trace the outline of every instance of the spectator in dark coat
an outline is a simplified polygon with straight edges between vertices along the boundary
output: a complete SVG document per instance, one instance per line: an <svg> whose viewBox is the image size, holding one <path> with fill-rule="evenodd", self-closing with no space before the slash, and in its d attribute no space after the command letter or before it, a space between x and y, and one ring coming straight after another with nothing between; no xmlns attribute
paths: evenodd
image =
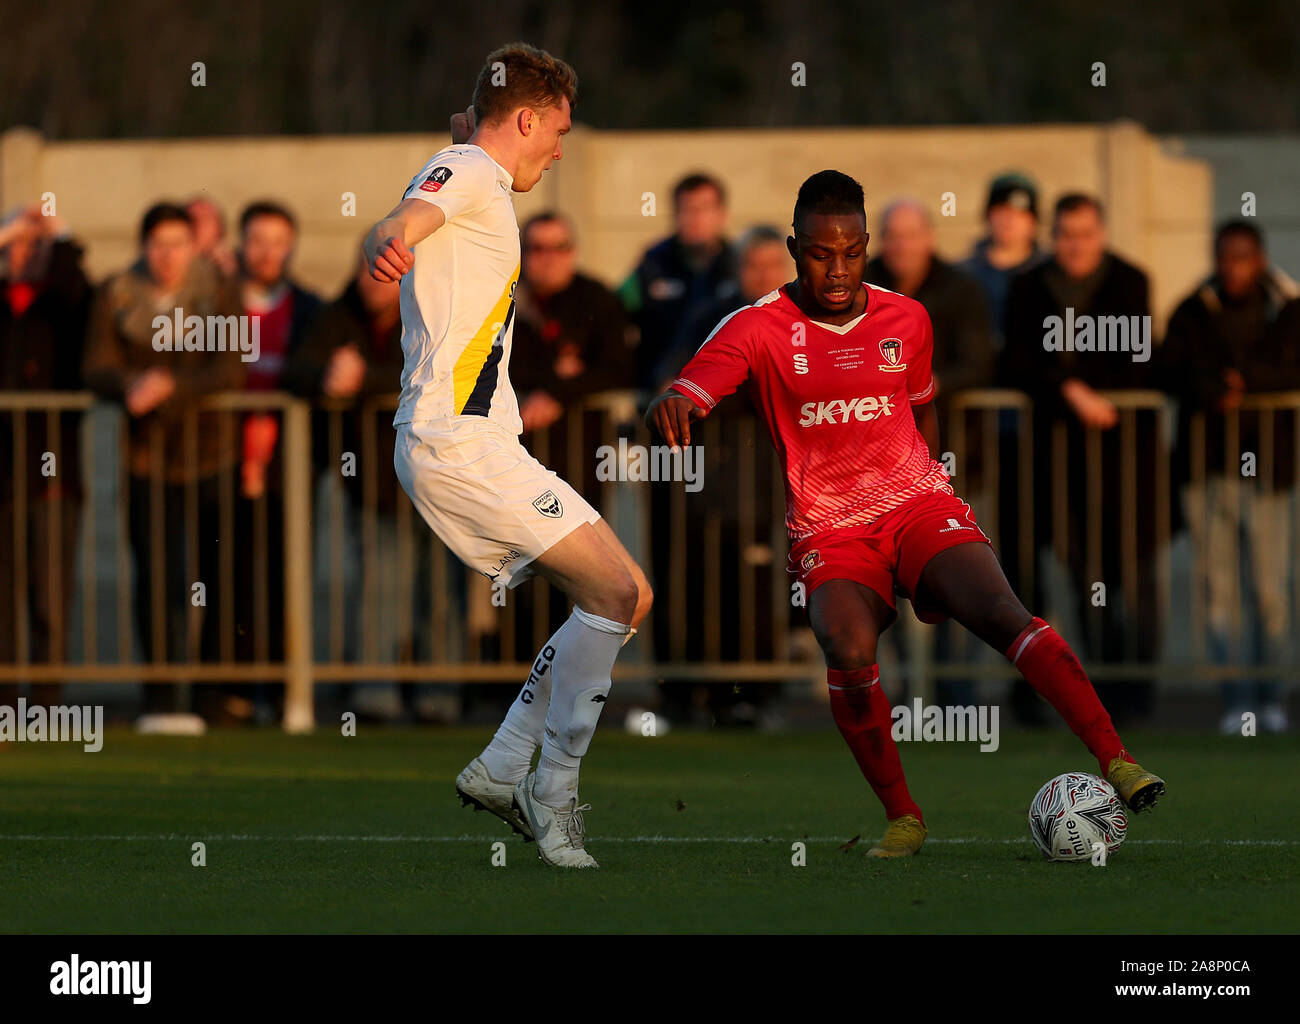
<svg viewBox="0 0 1300 1024"><path fill-rule="evenodd" d="M276 410L257 410L242 416L240 482L235 511L236 549L247 556L236 560L235 657L238 661L273 662L283 659L284 555L283 465L279 440L281 420ZM297 240L297 224L291 212L278 202L257 201L244 208L239 221L238 279L243 313L259 329L259 358L247 364L247 391L270 391L282 388L284 368L291 352L300 345L322 305L317 295L299 285L292 277L291 264ZM246 723L255 716L265 723L276 718L268 686L198 684L194 696L208 722L224 725Z"/></svg>
<svg viewBox="0 0 1300 1024"><path fill-rule="evenodd" d="M291 351L283 380L289 389L322 405L313 411L313 452L318 482L337 484L337 506L323 500L318 506L318 565L326 566L324 591L317 596L318 656L328 660L380 662L433 655L431 647L417 654L415 647L422 641L434 642L429 630L430 544L435 543L426 530L413 533L412 549L403 554L398 545L398 510L411 511L392 463L397 434L392 423L403 367L399 285L374 280L360 255L352 278L339 296L324 306L302 344ZM416 685L345 687L341 696L360 715L384 720L419 715Z"/></svg>
<svg viewBox="0 0 1300 1024"><path fill-rule="evenodd" d="M1002 381L1027 392L1033 400L1035 433L1035 540L1063 550L1083 619L1084 649L1090 659L1150 663L1158 646L1160 614L1154 569L1157 538L1155 486L1159 439L1157 412L1134 414L1132 452L1122 450L1129 439L1120 428L1120 411L1102 392L1138 389L1148 386L1151 349L1148 278L1144 272L1108 250L1104 212L1098 199L1071 193L1059 199L1054 212L1052 258L1012 280L1007 301L1006 348L1002 354ZM1129 680L1098 683L1098 690L1115 718L1130 718L1151 710L1152 684ZM1093 340L1101 339L1103 318L1122 317L1126 350L1070 351L1063 335L1074 325L1094 325ZM1099 489L1091 485L1086 471L1085 436L1089 431L1101 431ZM1136 564L1126 566L1123 521L1133 518ZM1053 488L1057 458L1067 458L1067 494ZM1052 436L1057 425L1065 429L1065 450L1057 451ZM1131 497L1126 501L1125 464L1132 465ZM1110 349L1121 343L1117 333L1107 327ZM1099 535L1100 551L1091 551L1087 538Z"/></svg>
<svg viewBox="0 0 1300 1024"><path fill-rule="evenodd" d="M26 467L19 479L16 465L0 475L0 663L15 663L20 649L20 605L28 623L25 655L33 663L64 661L67 657L66 626L73 596L77 564L77 532L82 495L79 436L81 413L67 411L56 416L57 436L43 411L22 413L0 410L0 460L13 463L15 420L21 415L27 441L21 453ZM17 211L0 224L0 391L67 391L81 388L80 369L91 290L81 265L82 249L64 232L61 222L35 206ZM32 684L32 703L50 706L61 702L59 684ZM16 515L25 520L25 575L19 576L14 526ZM15 705L19 687L0 683L0 705Z"/></svg>
<svg viewBox="0 0 1300 1024"><path fill-rule="evenodd" d="M576 415L586 399L603 392L636 387L635 355L638 332L616 295L595 280L577 271L578 244L572 223L564 216L549 210L527 220L521 231L522 265L516 305L515 331L509 373L520 402L525 444L540 461L573 484L598 506L602 488L592 450L604 442L601 431L606 414L592 410ZM523 587L511 594L517 624L534 622L535 588ZM516 629L513 657L526 662L536 648L531 628ZM568 611L562 603L550 602L550 627L558 628ZM571 439L575 427L581 433L578 462L571 461Z"/></svg>
<svg viewBox="0 0 1300 1024"><path fill-rule="evenodd" d="M773 459L762 449L763 429L745 388L721 402L707 429L717 440L704 443L713 486L698 493L681 493L682 483L660 482L651 485L652 574L683 608L686 621L713 621L713 630L675 633L671 616L661 616L653 623L656 658L665 661L704 661L712 657L762 659L772 658L777 638L767 628L755 629L755 622L771 604L775 562L784 556L773 544L773 532L781 533L784 508L772 499L780 478ZM698 310L687 322L678 345L667 352L653 373L661 391L667 387L725 316L777 290L792 278L794 268L786 246L786 233L762 224L746 231L737 243L738 271L735 285ZM682 680L663 684L663 712L671 722L707 712L715 724L757 726L772 688L756 683L722 684ZM708 588L681 581L684 566L708 567L713 560L724 578L737 580L742 599L718 601ZM684 499L685 516L674 541L675 504ZM695 699L701 689L708 695L705 701ZM785 577L778 577L775 585L785 587Z"/></svg>
<svg viewBox="0 0 1300 1024"><path fill-rule="evenodd" d="M638 336L616 296L599 282L577 271L577 240L570 220L553 212L545 212L528 219L521 230L522 272L517 292L515 334L509 376L518 396L525 433L548 428L560 419L567 408L598 392L635 386L634 353Z"/></svg>
<svg viewBox="0 0 1300 1024"><path fill-rule="evenodd" d="M638 386L648 389L654 387L653 372L666 353L681 345L683 331L702 307L734 293L736 266L734 255L725 238L727 215L725 190L720 181L706 174L691 174L677 183L673 192L675 233L650 248L619 290L620 297L641 331L636 356Z"/></svg>
<svg viewBox="0 0 1300 1024"><path fill-rule="evenodd" d="M317 470L338 474L351 503L360 511L365 472L373 471L377 482L376 499L379 512L392 515L400 489L391 458L396 440L391 408L374 412L376 434L374 454L363 448L363 428L359 406L363 401L397 393L404 364L401 342L402 328L397 284L374 281L362 260L342 294L321 309L301 344L291 351L284 373L284 387L307 398L331 400L335 409L348 402L352 408L342 408L338 438L332 441L328 413L314 415L313 452ZM376 460L371 467L357 466L355 473L341 473L341 456L348 452Z"/></svg>
<svg viewBox="0 0 1300 1024"><path fill-rule="evenodd" d="M223 629L228 637L234 625L220 622L221 588L234 585L221 570L218 555L222 538L231 548L235 535L222 533L219 480L238 466L238 441L225 413L205 412L192 416L196 402L207 394L242 389L246 375L241 349L218 350L209 318L240 318L238 288L199 256L189 215L179 206L160 202L144 215L140 235L143 256L131 268L108 279L95 294L82 369L87 385L103 397L122 403L128 416L129 532L136 563L136 617L146 658L152 661L185 661L193 654L188 639L197 636L200 659L219 658ZM207 326L197 350L184 350L180 340L162 336L158 324L179 317L199 317ZM161 714L185 711L176 705L181 691L170 683L145 686L145 710ZM192 601L195 583L205 584L206 607ZM192 488L198 531L189 530Z"/></svg>
<svg viewBox="0 0 1300 1024"><path fill-rule="evenodd" d="M1182 484L1185 512L1198 555L1196 576L1206 604L1207 649L1212 661L1278 666L1287 663L1294 614L1288 597L1290 574L1295 563L1293 519L1296 480L1295 411L1260 412L1241 410L1243 396L1300 389L1300 306L1293 283L1270 269L1261 232L1248 222L1238 221L1222 225L1215 236L1215 272L1179 304L1170 320L1160 355L1163 387L1179 401L1179 422L1174 463L1175 481ZM1288 728L1281 681L1238 679L1223 683L1224 732L1240 733L1243 712L1255 712L1266 730L1280 732ZM1235 446L1229 447L1230 423L1236 427ZM1241 461L1246 452L1255 460L1252 466Z"/></svg>
<svg viewBox="0 0 1300 1024"><path fill-rule="evenodd" d="M915 200L903 199L887 205L880 216L876 256L867 265L864 280L919 301L929 313L933 335L932 363L936 388L935 403L941 430L941 448L956 455L953 466L963 497L979 510L983 505L985 468L982 461L983 417L964 415L959 432L954 428L952 399L963 390L991 386L995 354L989 328L989 315L984 295L977 281L938 256L932 220L926 207ZM967 705L976 701L973 683L964 679L940 679L936 686L936 699L942 704ZM936 630L936 656L940 661L958 660L956 644L966 641L946 622ZM902 644L904 633L895 630L891 643ZM956 438L963 438L962 449L956 450Z"/></svg>
<svg viewBox="0 0 1300 1024"><path fill-rule="evenodd" d="M655 367L652 376L656 383L654 390L657 394L668 388L681 370L724 318L741 307L752 304L791 280L793 267L785 242L786 234L771 225L757 225L744 232L735 245L737 260L736 287L722 289L718 297L700 308L685 325L678 345L667 352ZM745 409L752 409L743 390L737 394ZM730 401L724 400L721 409L725 410Z"/></svg>
<svg viewBox="0 0 1300 1024"><path fill-rule="evenodd" d="M949 425L948 404L952 396L963 389L992 386L994 351L988 327L989 315L983 293L975 279L937 256L932 220L924 205L910 199L891 203L881 214L876 256L867 265L864 280L920 301L930 316L934 336L933 363L941 428Z"/></svg>

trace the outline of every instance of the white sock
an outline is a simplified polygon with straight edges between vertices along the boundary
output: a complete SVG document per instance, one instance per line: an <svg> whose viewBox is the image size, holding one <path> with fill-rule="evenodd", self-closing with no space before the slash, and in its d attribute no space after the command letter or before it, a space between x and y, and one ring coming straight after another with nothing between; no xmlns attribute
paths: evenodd
<svg viewBox="0 0 1300 1024"><path fill-rule="evenodd" d="M575 606L571 616L551 640L555 653L551 674L552 691L533 794L536 800L553 807L566 807L577 795L580 760L586 753L611 686L611 671L630 626L586 612Z"/></svg>
<svg viewBox="0 0 1300 1024"><path fill-rule="evenodd" d="M550 700L552 667L556 652L555 644L561 634L557 631L536 658L528 678L493 738L479 756L490 776L496 781L514 784L522 780L531 769L533 756L542 739Z"/></svg>

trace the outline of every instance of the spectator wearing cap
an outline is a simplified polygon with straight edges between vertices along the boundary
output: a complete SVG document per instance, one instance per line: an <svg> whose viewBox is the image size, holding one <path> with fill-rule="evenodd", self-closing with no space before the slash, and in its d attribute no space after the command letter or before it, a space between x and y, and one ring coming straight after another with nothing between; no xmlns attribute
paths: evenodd
<svg viewBox="0 0 1300 1024"><path fill-rule="evenodd" d="M648 249L635 269L619 288L619 297L641 331L636 356L638 385L650 390L656 384L653 371L666 354L681 344L683 334L699 310L735 290L735 257L725 237L727 210L725 188L717 178L697 172L680 180L673 189L675 233Z"/></svg>
<svg viewBox="0 0 1300 1024"><path fill-rule="evenodd" d="M989 317L991 346L997 354L1004 348L1006 297L1013 278L1040 263L1044 257L1036 241L1039 228L1037 187L1029 177L1013 171L996 176L990 186L985 208L986 233L960 267L978 282L984 294ZM1019 419L1012 410L1003 410L997 417L999 470L998 475L996 524L1004 570L1019 592L1029 587L1028 566L1020 565L1021 545L1007 542L1021 535L1017 487L1020 474ZM1018 681L1013 688L1013 712L1025 723L1044 721L1041 702L1031 687ZM1002 373L995 373L998 383L1002 382Z"/></svg>
<svg viewBox="0 0 1300 1024"><path fill-rule="evenodd" d="M959 268L978 281L985 295L994 349L1002 349L1006 297L1012 278L1029 269L1043 258L1038 246L1038 199L1036 186L1028 177L1018 173L1007 173L995 178L991 184L985 210L986 236L977 242L971 255Z"/></svg>

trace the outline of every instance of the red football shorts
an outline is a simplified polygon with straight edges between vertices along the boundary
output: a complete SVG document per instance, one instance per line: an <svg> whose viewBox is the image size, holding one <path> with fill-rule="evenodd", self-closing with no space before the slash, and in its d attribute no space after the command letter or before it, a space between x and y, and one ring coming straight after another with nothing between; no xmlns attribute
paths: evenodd
<svg viewBox="0 0 1300 1024"><path fill-rule="evenodd" d="M948 548L971 542L990 543L975 521L969 505L951 493L937 492L913 498L868 524L824 531L795 544L789 556L789 571L805 584L807 595L829 580L844 579L866 585L895 610L895 585L912 600L919 619L934 624L947 617L937 609L918 606L915 596L922 570L935 555Z"/></svg>

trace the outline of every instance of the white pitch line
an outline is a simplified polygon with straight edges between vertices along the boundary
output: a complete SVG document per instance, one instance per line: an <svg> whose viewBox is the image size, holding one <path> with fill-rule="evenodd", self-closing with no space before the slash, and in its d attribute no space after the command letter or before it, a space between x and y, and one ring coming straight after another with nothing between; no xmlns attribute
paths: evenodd
<svg viewBox="0 0 1300 1024"><path fill-rule="evenodd" d="M194 834L128 835L62 835L10 834L0 836L0 841L119 842L194 841L212 842L235 841L265 842L456 843L494 841L493 836L468 834L433 836L403 835L256 835L240 834L209 836ZM713 843L722 844L747 844L799 842L844 844L847 840L843 837L671 836L655 835L651 836L594 836L595 841L606 843L689 844ZM1130 839L1125 845L1283 847L1300 846L1300 840L1164 839ZM995 845L1032 845L1029 838L1001 838L956 837L927 839L926 844Z"/></svg>

